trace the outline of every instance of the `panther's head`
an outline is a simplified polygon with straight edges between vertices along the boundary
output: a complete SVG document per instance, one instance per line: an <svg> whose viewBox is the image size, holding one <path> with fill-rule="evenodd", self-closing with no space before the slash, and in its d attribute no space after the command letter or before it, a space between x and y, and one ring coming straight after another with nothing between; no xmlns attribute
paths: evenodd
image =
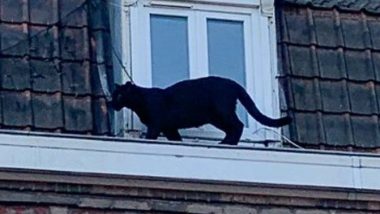
<svg viewBox="0 0 380 214"><path fill-rule="evenodd" d="M133 106L134 97L133 90L136 86L131 82L127 82L123 85L114 84L116 85L115 89L112 94L112 99L111 104L112 108L118 111L122 109L124 107L131 108L132 104Z"/></svg>

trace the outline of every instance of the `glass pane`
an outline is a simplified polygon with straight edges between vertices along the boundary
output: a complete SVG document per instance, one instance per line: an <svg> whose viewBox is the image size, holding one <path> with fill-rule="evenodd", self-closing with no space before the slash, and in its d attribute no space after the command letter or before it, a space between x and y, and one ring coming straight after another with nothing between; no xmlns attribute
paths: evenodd
<svg viewBox="0 0 380 214"><path fill-rule="evenodd" d="M225 77L233 80L245 87L245 62L244 39L244 25L243 21L236 21L213 19L207 19L208 48L208 54L209 74L211 75ZM248 120L246 111L242 105L238 102L237 111L238 115L242 122L247 126L248 124Z"/></svg>
<svg viewBox="0 0 380 214"><path fill-rule="evenodd" d="M151 35L151 42L152 64L152 82L154 87L166 87L171 85L176 82L189 78L189 69L188 26L186 17L159 15L150 15Z"/></svg>

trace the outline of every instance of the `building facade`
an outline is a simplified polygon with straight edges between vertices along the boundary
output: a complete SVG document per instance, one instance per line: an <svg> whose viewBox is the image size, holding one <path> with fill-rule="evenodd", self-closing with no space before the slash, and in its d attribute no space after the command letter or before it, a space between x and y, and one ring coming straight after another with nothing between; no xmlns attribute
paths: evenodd
<svg viewBox="0 0 380 214"><path fill-rule="evenodd" d="M264 0L145 0L127 1L89 0L85 1L57 0L0 0L0 213L196 213L309 214L380 213L380 194L379 117L380 39L380 3L374 0L334 0L330 1L300 0L268 1ZM237 112L245 126L242 141L237 147L220 146L216 144L223 136L215 129L208 126L181 132L185 142L169 142L164 139L149 141L143 139L145 128L130 111L114 112L106 102L114 84L132 80L137 84L148 87L165 87L180 80L215 75L231 78L243 85L262 111L273 118L288 114L293 120L290 125L281 129L268 130L250 118L239 105Z"/></svg>

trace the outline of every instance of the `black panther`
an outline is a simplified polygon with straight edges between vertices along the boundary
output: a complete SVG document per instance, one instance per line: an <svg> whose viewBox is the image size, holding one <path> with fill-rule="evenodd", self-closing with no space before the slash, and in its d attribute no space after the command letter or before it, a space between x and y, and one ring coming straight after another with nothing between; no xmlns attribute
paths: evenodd
<svg viewBox="0 0 380 214"><path fill-rule="evenodd" d="M227 134L220 144L237 145L241 137L244 125L239 119L236 113L237 100L239 100L251 116L259 122L264 125L272 127L279 127L289 124L292 120L288 117L284 117L277 119L273 119L266 116L260 112L253 101L242 86L232 80L224 78L211 76L203 78L182 81L164 89L158 88L144 88L128 82L123 85L117 85L112 94L111 106L118 111L124 107L129 108L137 114L143 124L147 126L146 139L157 139L161 132L169 139L167 140L182 141L178 129L197 127L207 124L211 124Z"/></svg>

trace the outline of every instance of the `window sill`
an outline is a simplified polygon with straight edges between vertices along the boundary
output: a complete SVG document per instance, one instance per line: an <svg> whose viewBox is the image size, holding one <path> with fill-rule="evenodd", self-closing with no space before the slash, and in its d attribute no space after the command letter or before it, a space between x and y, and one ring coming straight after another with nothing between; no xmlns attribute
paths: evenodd
<svg viewBox="0 0 380 214"><path fill-rule="evenodd" d="M92 173L173 178L215 181L229 181L287 185L323 187L349 188L367 190L380 190L380 181L376 178L380 177L380 156L356 153L329 152L283 149L276 149L241 147L220 146L188 143L154 142L143 140L134 140L104 137L88 137L68 135L56 136L48 134L35 134L14 132L2 132L0 139L0 168L46 170L66 172Z"/></svg>

